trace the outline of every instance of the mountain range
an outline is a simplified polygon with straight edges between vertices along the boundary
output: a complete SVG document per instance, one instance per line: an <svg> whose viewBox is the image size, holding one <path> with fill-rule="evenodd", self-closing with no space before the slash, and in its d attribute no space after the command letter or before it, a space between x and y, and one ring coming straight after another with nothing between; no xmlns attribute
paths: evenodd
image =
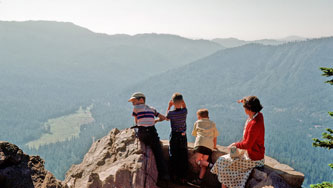
<svg viewBox="0 0 333 188"><path fill-rule="evenodd" d="M126 88L128 84L142 80L165 71L204 57L219 50L221 46L213 42L205 40L193 40L171 35L144 34L134 36L97 34L71 23L38 21L18 22L8 22L0 21L0 54L1 58L0 81L2 91L0 95L3 106L1 110L3 116L1 120L2 124L17 124L22 125L12 127L8 134L2 134L2 139L15 142L20 144L38 138L43 130L41 124L51 118L60 116L76 109L81 105L89 103L95 98L108 97L122 88ZM28 128L26 132L19 132L21 126ZM3 133L8 130L2 129ZM11 134L15 131L15 136Z"/></svg>
<svg viewBox="0 0 333 188"><path fill-rule="evenodd" d="M147 103L164 113L173 92L182 92L189 109L187 134L190 142L195 139L190 135L195 118L195 112L200 108L208 108L212 120L216 122L221 134L217 142L222 145L227 145L240 139L246 117L241 106L235 100L248 95L257 95L263 104L266 129L266 153L282 162L291 166L306 174L305 185L330 179L329 159L333 157L332 153L311 146L313 137L320 137L325 127L332 127L332 121L326 112L332 109L332 87L324 83L325 79L318 67L331 67L333 60L333 37L296 41L300 38L290 38L286 41L264 40L260 42L234 40L237 44L229 40L216 39L212 40L194 40L167 34L110 35L95 33L71 23L38 21L20 22L6 22L0 21L0 54L1 60L0 125L0 139L12 142L18 145L30 154L38 154L46 160L46 168L53 172L61 180L71 164L81 161L94 139L101 138L112 128L123 128L131 126L133 122L131 115L132 105L126 101L133 91L142 91L147 95ZM79 137L67 141L48 144L37 149L27 147L26 143L35 140L48 133L44 125L49 119L56 118L73 113L81 106L89 106L93 104L92 114L94 122L81 127ZM161 139L167 139L170 131L169 124L165 122L157 125Z"/></svg>
<svg viewBox="0 0 333 188"><path fill-rule="evenodd" d="M221 45L226 48L230 48L237 47L252 43L258 44L269 45L278 45L290 42L303 41L307 39L302 37L296 36L289 36L284 38L278 39L263 39L250 41L242 40L235 38L218 38L211 40Z"/></svg>

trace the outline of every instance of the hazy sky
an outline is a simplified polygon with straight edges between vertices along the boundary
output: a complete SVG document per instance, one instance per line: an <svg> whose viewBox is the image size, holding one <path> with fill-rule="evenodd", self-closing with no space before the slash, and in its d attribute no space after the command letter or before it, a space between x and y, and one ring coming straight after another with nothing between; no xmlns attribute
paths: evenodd
<svg viewBox="0 0 333 188"><path fill-rule="evenodd" d="M149 33L166 33L175 34L191 38L207 38L205 39L234 37L249 40L268 38L280 38L292 35L307 37L333 36L333 0L0 0L0 20L4 21L11 20L21 21L28 20L50 20L72 22L96 32L112 34L124 33L126 34Z"/></svg>

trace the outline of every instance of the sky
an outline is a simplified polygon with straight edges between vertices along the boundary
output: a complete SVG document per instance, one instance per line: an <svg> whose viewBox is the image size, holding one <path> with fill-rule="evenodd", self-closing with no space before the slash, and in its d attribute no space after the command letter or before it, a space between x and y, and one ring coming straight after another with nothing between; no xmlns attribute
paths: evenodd
<svg viewBox="0 0 333 188"><path fill-rule="evenodd" d="M333 36L333 0L0 0L0 21L15 21L38 20L58 21L71 22L78 25L99 33L116 34L161 33L174 34L189 38L198 39L228 38L233 37L245 40L252 40L272 38L277 39L293 35L309 38L316 38L326 36Z"/></svg>

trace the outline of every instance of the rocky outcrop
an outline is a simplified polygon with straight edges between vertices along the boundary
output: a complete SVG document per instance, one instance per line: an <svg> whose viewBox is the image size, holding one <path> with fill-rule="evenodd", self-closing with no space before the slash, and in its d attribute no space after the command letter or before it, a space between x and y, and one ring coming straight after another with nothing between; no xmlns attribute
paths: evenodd
<svg viewBox="0 0 333 188"><path fill-rule="evenodd" d="M81 164L73 165L66 174L66 178L62 183L56 179L52 174L44 169L44 161L38 156L29 156L25 154L16 146L7 142L0 142L0 187L3 188L34 188L104 188L156 188L157 178L158 173L156 168L154 156L150 148L147 147L136 138L134 130L130 129L121 130L113 129L109 134L93 143L90 149L84 158ZM280 164L279 162L272 158L265 156L265 165L262 169L255 168L252 173L245 187L250 188L271 187L280 188L301 187L304 178L303 174L284 164ZM193 143L188 143L189 163L188 179L197 178L199 171L198 165L195 162L193 150ZM216 177L207 170L202 187L213 188L220 188L221 186ZM218 146L218 150L214 151L210 160L214 162L222 155L227 154L227 148L222 146ZM168 159L168 141L162 141L165 158ZM176 188L185 188L191 186L180 186L169 182L169 187Z"/></svg>
<svg viewBox="0 0 333 188"><path fill-rule="evenodd" d="M91 148L85 156L81 164L73 165L67 173L64 182L64 184L70 188L141 188L146 187L152 188L156 187L157 175L158 175L155 163L154 155L149 147L147 147L135 137L135 133L133 129L127 129L120 131L114 128L108 135L92 144Z"/></svg>
<svg viewBox="0 0 333 188"><path fill-rule="evenodd" d="M56 179L53 174L44 169L44 161L38 156L31 156L24 154L22 150L15 145L8 142L4 142L0 141L0 187L3 188L39 188L58 188L62 187L61 182Z"/></svg>
<svg viewBox="0 0 333 188"><path fill-rule="evenodd" d="M126 129L121 131L114 129L108 135L97 141L93 144L89 151L85 156L81 164L73 165L67 173L64 184L71 188L81 188L85 187L94 188L104 188L109 187L120 188L152 188L156 187L157 173L154 156L149 147L145 147L136 137L133 129ZM302 173L296 171L287 165L281 164L277 161L265 155L265 167L258 169L254 169L247 183L247 187L273 187L278 188L301 187L304 177ZM189 161L189 167L188 177L193 178L197 177L199 172L199 167L194 163L193 143L188 143ZM214 175L207 171L202 187L220 188L221 186ZM218 157L227 153L227 148L222 146L218 146L218 150L212 153L212 162L216 161ZM168 141L162 141L165 158L168 159ZM170 183L170 187L191 187L189 186L180 186Z"/></svg>

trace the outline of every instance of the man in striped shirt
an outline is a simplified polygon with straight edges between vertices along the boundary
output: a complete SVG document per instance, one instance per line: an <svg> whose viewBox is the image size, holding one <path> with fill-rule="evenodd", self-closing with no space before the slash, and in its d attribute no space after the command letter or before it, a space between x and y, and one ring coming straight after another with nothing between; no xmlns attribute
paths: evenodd
<svg viewBox="0 0 333 188"><path fill-rule="evenodd" d="M170 165L170 169L172 180L178 183L182 184L186 184L186 177L188 166L188 151L187 147L186 126L187 108L182 95L179 93L174 93L171 100L170 99L169 105L167 111L167 117L166 115L167 120L170 120L171 128L170 141L169 145ZM170 107L174 106L174 110L170 111Z"/></svg>
<svg viewBox="0 0 333 188"><path fill-rule="evenodd" d="M134 116L136 125L139 126L147 127L156 125L155 124L155 117L158 117L162 115L158 113L155 108L149 106L143 103L138 104L134 105L134 107L132 115Z"/></svg>
<svg viewBox="0 0 333 188"><path fill-rule="evenodd" d="M135 119L135 123L138 128L137 135L140 140L146 145L151 147L153 153L154 153L156 164L158 171L158 179L164 181L170 179L169 176L165 159L164 160L161 143L156 129L154 125L155 125L155 117L159 117L158 121L162 121L166 119L165 116L157 112L156 109L145 104L145 99L146 99L144 94L140 92L137 92L132 94L131 98L127 101L132 103L134 107L132 115L133 115Z"/></svg>

